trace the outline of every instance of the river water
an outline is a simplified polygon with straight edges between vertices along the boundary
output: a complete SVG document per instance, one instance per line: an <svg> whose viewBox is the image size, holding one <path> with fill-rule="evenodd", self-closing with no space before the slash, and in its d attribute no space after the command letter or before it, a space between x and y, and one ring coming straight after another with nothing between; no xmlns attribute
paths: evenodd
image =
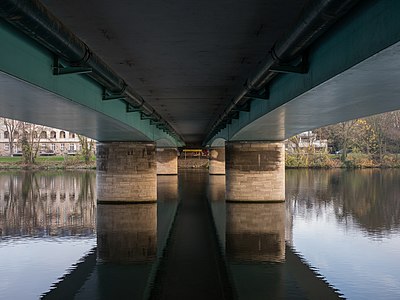
<svg viewBox="0 0 400 300"><path fill-rule="evenodd" d="M202 250L201 242L197 245L198 257L218 257L217 268L223 265L226 272L214 277L204 263L198 272L208 272L209 287L215 279L220 281L221 295L229 284L232 297L243 299L322 299L342 297L352 299L400 299L400 170L286 170L286 203L254 204L225 203L224 198L225 176L210 176L204 171L183 171L178 178L174 176L158 176L158 203L117 206L96 205L96 187L95 172L0 172L0 299L127 299L156 298L157 282L171 287L173 280L159 279L169 273L167 265L176 266L186 273L185 267L178 267L182 248L187 253L199 237L192 237L194 242L180 243L173 241L181 235L191 239L186 223L194 227L210 226L209 235L216 234L218 246L208 246L203 249L217 251L220 256ZM209 203L213 226L198 219L198 224L190 223L196 218L193 209L208 209L195 203L204 199ZM178 262L172 252L178 253Z"/></svg>

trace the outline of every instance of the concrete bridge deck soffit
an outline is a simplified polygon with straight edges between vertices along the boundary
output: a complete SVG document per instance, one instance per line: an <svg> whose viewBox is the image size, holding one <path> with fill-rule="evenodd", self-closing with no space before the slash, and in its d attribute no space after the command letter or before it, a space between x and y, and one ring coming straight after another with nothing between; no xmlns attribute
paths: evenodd
<svg viewBox="0 0 400 300"><path fill-rule="evenodd" d="M349 0L343 1L285 1L284 5L276 2L255 0L238 3L206 1L200 3L151 1L120 1L92 3L74 0L66 2L27 0L4 0L0 5L0 36L2 43L0 50L0 115L74 131L101 141L159 141L161 146L211 145L216 138L230 141L251 140L282 140L302 131L350 119L400 108L398 96L400 23L398 19L400 4L396 0L362 1Z"/></svg>

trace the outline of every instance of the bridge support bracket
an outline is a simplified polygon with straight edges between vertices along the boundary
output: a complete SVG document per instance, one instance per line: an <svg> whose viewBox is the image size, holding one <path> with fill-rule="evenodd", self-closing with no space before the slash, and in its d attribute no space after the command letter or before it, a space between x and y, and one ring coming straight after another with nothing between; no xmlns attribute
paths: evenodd
<svg viewBox="0 0 400 300"><path fill-rule="evenodd" d="M143 120L154 120L154 118L145 114L142 112L140 116L140 119Z"/></svg>
<svg viewBox="0 0 400 300"><path fill-rule="evenodd" d="M258 100L269 100L270 96L270 93L269 86L268 86L257 92L253 91L248 92L245 96L244 98Z"/></svg>
<svg viewBox="0 0 400 300"><path fill-rule="evenodd" d="M239 119L240 113L240 111L232 111L232 112L229 116L229 118L234 119Z"/></svg>
<svg viewBox="0 0 400 300"><path fill-rule="evenodd" d="M158 121L151 119L150 121L150 125L158 125L165 124L161 121Z"/></svg>
<svg viewBox="0 0 400 300"><path fill-rule="evenodd" d="M279 62L271 67L269 71L277 73L291 73L304 74L308 73L309 64L308 57L308 53L306 52L301 55L300 60L296 65L292 65Z"/></svg>
<svg viewBox="0 0 400 300"><path fill-rule="evenodd" d="M60 60L57 56L54 56L53 65L52 67L53 71L53 75L57 76L60 75L80 74L85 74L90 73L92 72L92 68L88 67L76 66L65 66Z"/></svg>
<svg viewBox="0 0 400 300"><path fill-rule="evenodd" d="M126 97L121 93L113 93L104 88L102 98L103 101L116 100L121 100L125 101L126 99Z"/></svg>
<svg viewBox="0 0 400 300"><path fill-rule="evenodd" d="M231 110L233 111L236 112L234 111L245 112L250 112L250 101L247 101L245 104L238 106Z"/></svg>
<svg viewBox="0 0 400 300"><path fill-rule="evenodd" d="M139 112L141 111L140 107L136 107L129 103L127 103L126 108L126 112L128 113L135 112Z"/></svg>

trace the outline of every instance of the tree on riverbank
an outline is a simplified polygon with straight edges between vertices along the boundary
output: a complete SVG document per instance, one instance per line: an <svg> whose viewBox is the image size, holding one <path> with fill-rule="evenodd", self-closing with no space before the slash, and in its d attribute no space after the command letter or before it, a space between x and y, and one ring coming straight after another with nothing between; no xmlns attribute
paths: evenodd
<svg viewBox="0 0 400 300"><path fill-rule="evenodd" d="M21 145L22 151L22 155L26 164L34 164L39 153L40 142L42 137L42 133L45 126L42 126L25 122L21 122L21 126L22 132L19 142Z"/></svg>
<svg viewBox="0 0 400 300"><path fill-rule="evenodd" d="M78 136L81 147L81 155L82 155L84 159L86 164L88 164L90 161L91 157L93 153L94 141L84 136L78 134L77 136Z"/></svg>
<svg viewBox="0 0 400 300"><path fill-rule="evenodd" d="M295 157L289 153L287 163L293 167L298 166L305 167L312 166L327 167L341 165L354 167L393 166L398 166L400 163L399 152L400 154L400 110L349 121L327 126L313 131L318 140L324 139L328 140L329 150L332 156L319 154L315 156L313 149L301 149L306 153L311 155L311 160L318 160L308 162L300 161L299 156ZM295 143L297 137L293 137L288 141ZM341 163L336 161L340 157Z"/></svg>
<svg viewBox="0 0 400 300"><path fill-rule="evenodd" d="M8 138L9 150L10 156L12 157L14 153L14 143L17 141L18 137L18 131L21 125L21 122L16 120L1 118L6 128L6 131L4 132L4 136L7 140Z"/></svg>

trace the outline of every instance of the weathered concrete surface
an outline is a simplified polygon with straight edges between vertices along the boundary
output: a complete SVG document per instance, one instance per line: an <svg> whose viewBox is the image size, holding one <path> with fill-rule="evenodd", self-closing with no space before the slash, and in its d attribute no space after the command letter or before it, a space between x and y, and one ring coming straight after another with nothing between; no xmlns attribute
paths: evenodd
<svg viewBox="0 0 400 300"><path fill-rule="evenodd" d="M226 151L226 199L229 201L285 201L285 173L284 144L279 142L227 142L225 147Z"/></svg>
<svg viewBox="0 0 400 300"><path fill-rule="evenodd" d="M236 261L268 261L277 262L285 260L285 203L226 203L226 252L228 259Z"/></svg>
<svg viewBox="0 0 400 300"><path fill-rule="evenodd" d="M209 163L209 174L212 175L224 175L225 173L225 148L223 147L220 147L216 148L211 148L210 150Z"/></svg>
<svg viewBox="0 0 400 300"><path fill-rule="evenodd" d="M97 208L97 246L98 260L104 262L116 262L120 263L141 262L147 262L152 261L156 258L157 236L157 203L151 203L143 204L138 204L115 205L111 204L99 204Z"/></svg>
<svg viewBox="0 0 400 300"><path fill-rule="evenodd" d="M175 148L157 148L156 150L157 168L157 175L177 175L178 173L178 162L177 149Z"/></svg>
<svg viewBox="0 0 400 300"><path fill-rule="evenodd" d="M129 202L156 201L157 197L157 182L155 152L155 143L111 142L109 143L98 143L96 152L97 160L97 192L98 202L116 201Z"/></svg>

